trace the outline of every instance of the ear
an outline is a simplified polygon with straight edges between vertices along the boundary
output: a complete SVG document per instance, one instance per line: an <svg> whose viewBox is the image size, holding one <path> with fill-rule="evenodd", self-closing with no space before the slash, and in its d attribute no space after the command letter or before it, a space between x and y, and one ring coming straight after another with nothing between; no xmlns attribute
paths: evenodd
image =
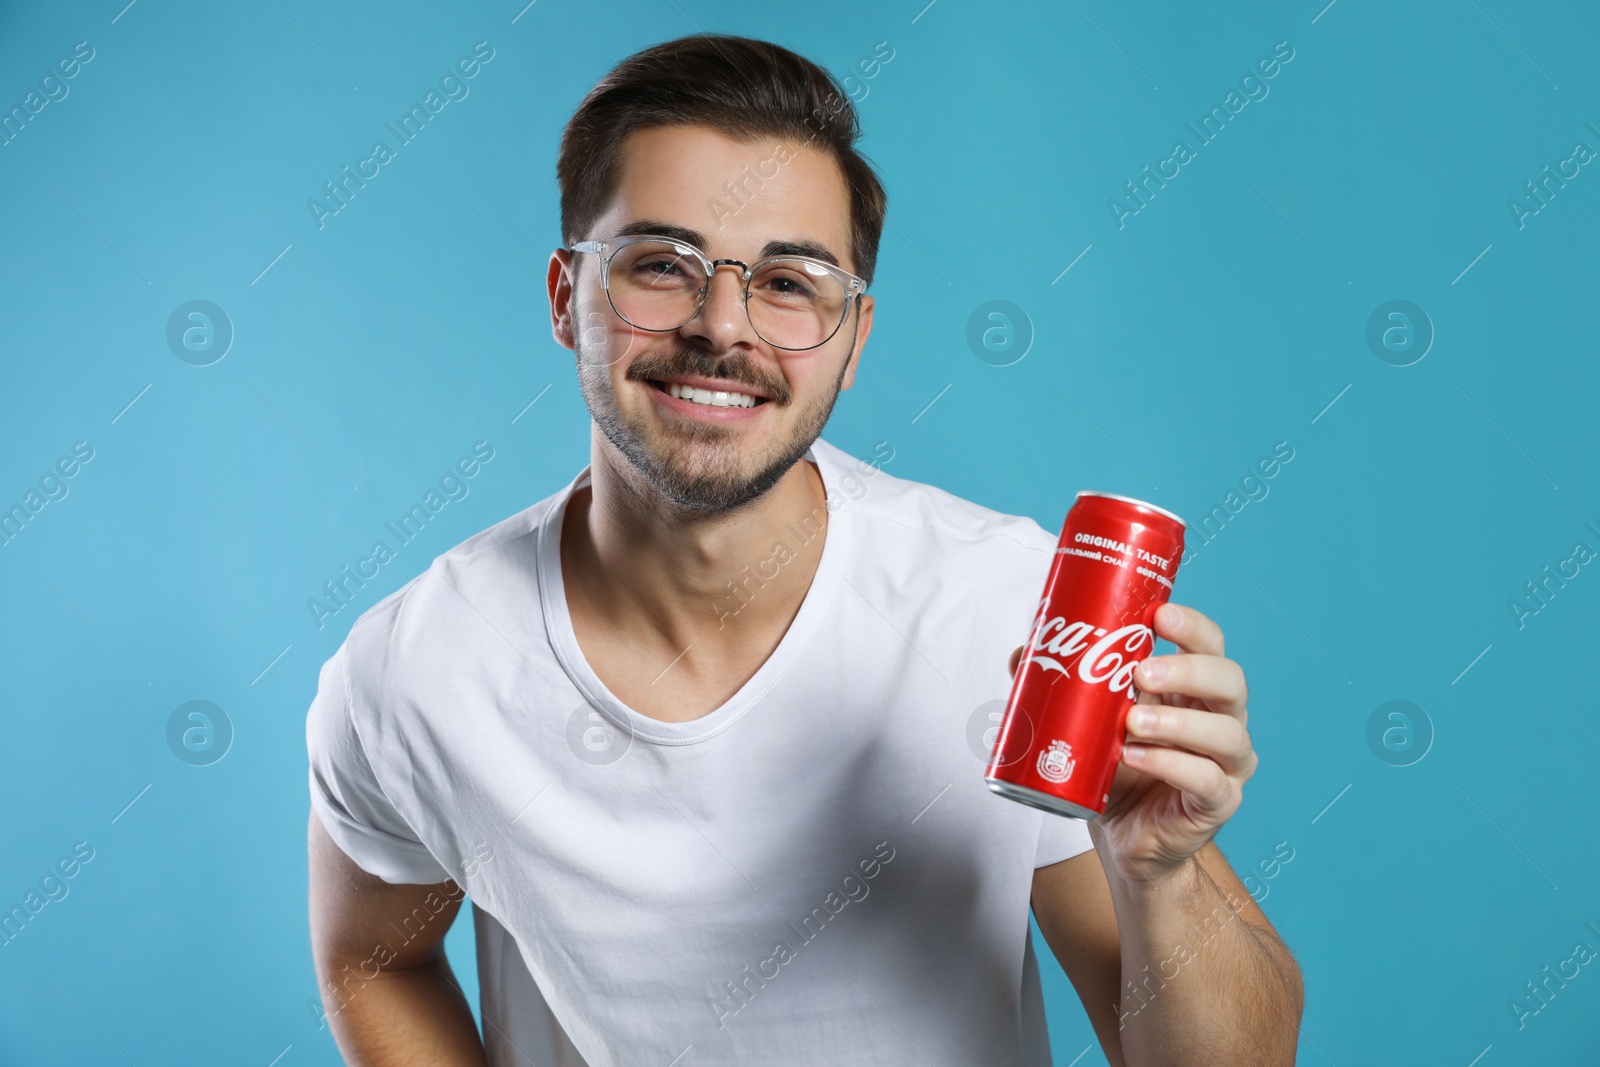
<svg viewBox="0 0 1600 1067"><path fill-rule="evenodd" d="M572 252L563 248L552 252L547 273L547 288L551 306L552 334L557 343L570 350L576 350L576 339L572 318L574 289L572 273L575 268Z"/></svg>
<svg viewBox="0 0 1600 1067"><path fill-rule="evenodd" d="M851 356L848 364L840 383L840 391L851 388L858 367L861 353L871 332L875 302L873 297L864 295L857 299L857 308L855 333Z"/></svg>

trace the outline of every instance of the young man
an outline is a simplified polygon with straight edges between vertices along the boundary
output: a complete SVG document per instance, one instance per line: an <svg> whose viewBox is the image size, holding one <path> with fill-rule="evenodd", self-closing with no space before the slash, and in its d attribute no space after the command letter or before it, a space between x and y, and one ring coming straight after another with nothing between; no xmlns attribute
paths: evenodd
<svg viewBox="0 0 1600 1067"><path fill-rule="evenodd" d="M1292 1063L1302 996L1296 963L1212 842L1258 763L1245 728L1245 683L1214 622L1190 608L1163 607L1155 625L1181 652L1146 660L1135 679L1152 723L1137 724L1105 816L1085 825L992 795L968 733L976 709L1003 697L1055 546L1051 532L883 471L892 447L862 463L818 438L840 391L851 386L874 319L870 283L886 200L875 174L856 152L856 115L825 71L787 50L745 38L695 35L629 57L587 97L565 130L558 167L564 243L547 275L555 340L572 350L592 421L590 465L563 490L462 543L360 618L323 670L309 720L311 928L328 1021L349 1062L366 1065L1050 1064L1028 909L1083 1000L1108 1062L1120 1066ZM485 1024L481 1041L440 946L465 892L473 897Z"/></svg>

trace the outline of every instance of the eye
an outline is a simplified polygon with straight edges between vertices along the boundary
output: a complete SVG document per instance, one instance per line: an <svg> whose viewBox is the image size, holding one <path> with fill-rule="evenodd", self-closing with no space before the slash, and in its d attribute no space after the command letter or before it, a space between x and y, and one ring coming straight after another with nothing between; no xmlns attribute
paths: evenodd
<svg viewBox="0 0 1600 1067"><path fill-rule="evenodd" d="M635 270L645 273L651 273L661 275L667 275L681 270L681 261L663 257L644 261L635 265Z"/></svg>
<svg viewBox="0 0 1600 1067"><path fill-rule="evenodd" d="M819 294L815 285L792 266L776 266L762 271L757 280L759 288L775 296L796 299L813 299Z"/></svg>

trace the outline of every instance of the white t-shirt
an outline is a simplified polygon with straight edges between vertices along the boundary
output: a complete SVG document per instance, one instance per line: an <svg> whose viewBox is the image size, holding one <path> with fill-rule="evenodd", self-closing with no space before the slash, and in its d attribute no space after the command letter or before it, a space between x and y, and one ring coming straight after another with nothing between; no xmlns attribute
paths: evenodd
<svg viewBox="0 0 1600 1067"><path fill-rule="evenodd" d="M558 560L563 506L588 470L558 493L466 540L362 616L322 671L307 725L312 804L334 840L363 868L390 882L460 882L474 904L485 1037L491 1064L602 1067L819 1064L1050 1065L1050 1053L1028 918L1033 870L1091 849L1087 826L997 797L983 782L984 756L1009 686L1008 655L1026 639L1057 539L1029 518L1003 515L856 459L820 439L809 452L827 488L828 522L792 523L772 554L736 576L740 591L707 608L737 626L736 609L809 537L825 537L817 571L797 615L768 661L723 705L693 722L661 723L622 705L588 665L574 636Z"/></svg>

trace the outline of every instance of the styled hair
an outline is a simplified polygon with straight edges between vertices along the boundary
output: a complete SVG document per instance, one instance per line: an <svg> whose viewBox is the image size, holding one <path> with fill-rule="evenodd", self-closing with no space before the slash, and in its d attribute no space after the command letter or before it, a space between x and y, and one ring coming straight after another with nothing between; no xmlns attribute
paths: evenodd
<svg viewBox="0 0 1600 1067"><path fill-rule="evenodd" d="M695 34L651 46L624 59L589 92L564 128L557 163L563 243L586 239L588 229L603 214L619 186L619 151L628 134L651 127L695 125L709 127L741 143L771 136L796 138L831 155L847 182L851 214L851 255L856 272L871 285L885 215L887 195L871 164L854 146L861 136L858 116L847 94L829 72L794 52L772 43L733 35Z"/></svg>

